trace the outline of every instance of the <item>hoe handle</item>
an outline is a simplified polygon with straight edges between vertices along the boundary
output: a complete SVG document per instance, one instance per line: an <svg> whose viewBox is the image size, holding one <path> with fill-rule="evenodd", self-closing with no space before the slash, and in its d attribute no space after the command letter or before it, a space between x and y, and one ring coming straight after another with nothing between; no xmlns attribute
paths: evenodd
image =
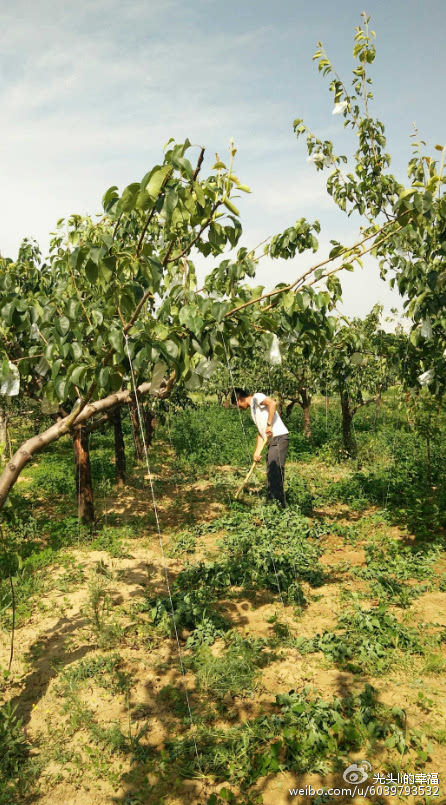
<svg viewBox="0 0 446 805"><path fill-rule="evenodd" d="M250 479L253 473L257 463L258 462L254 461L253 462L248 473L245 478L238 487L235 494L235 498L237 499L246 485Z"/></svg>

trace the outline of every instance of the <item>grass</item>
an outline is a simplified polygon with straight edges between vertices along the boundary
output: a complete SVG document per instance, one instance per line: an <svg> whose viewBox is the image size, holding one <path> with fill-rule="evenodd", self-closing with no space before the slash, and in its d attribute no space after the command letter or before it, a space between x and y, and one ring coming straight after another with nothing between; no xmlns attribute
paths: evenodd
<svg viewBox="0 0 446 805"><path fill-rule="evenodd" d="M129 459L129 487L114 508L112 448L108 434L94 434L92 455L98 519L92 532L79 527L73 497L71 445L59 443L27 470L22 497L15 496L14 515L4 525L7 548L0 551L0 624L7 642L12 623L9 575L13 578L16 597L16 660L10 676L2 659L0 690L8 703L0 712L0 738L7 749L1 762L0 804L33 801L62 785L86 789L109 784L122 804L185 801L197 776L206 782L190 802L211 805L227 802L259 805L263 793L266 805L272 801L267 782L283 772L300 779L306 774L338 774L357 757L369 757L385 769L423 769L442 762L440 748L446 744L445 633L437 610L425 624L417 607L434 601L440 612L446 588L446 566L443 558L446 497L441 443L432 444L433 490L427 489L423 445L392 405L382 407L377 425L360 411L356 424L358 458L345 461L339 451L339 412L331 405L326 432L324 410L315 406L312 444L301 435L300 410L293 411L287 479L288 510L265 506L259 468L259 498L250 487L236 503L232 496L247 463L234 413L215 407L185 409L170 419L171 442L162 418L151 460L170 585L169 596L154 521L135 508L147 495L142 471ZM125 422L127 449L131 455L131 433ZM393 704L384 703L390 690Z"/></svg>

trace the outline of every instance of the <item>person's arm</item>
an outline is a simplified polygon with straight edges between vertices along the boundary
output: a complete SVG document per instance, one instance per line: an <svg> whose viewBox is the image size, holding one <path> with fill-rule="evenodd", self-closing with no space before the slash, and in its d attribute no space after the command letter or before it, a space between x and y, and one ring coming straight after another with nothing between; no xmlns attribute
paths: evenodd
<svg viewBox="0 0 446 805"><path fill-rule="evenodd" d="M253 460L257 462L261 460L261 454L264 446L266 442L260 434L258 434L257 437L257 441L255 451L253 456Z"/></svg>
<svg viewBox="0 0 446 805"><path fill-rule="evenodd" d="M274 416L276 411L277 405L275 400L266 396L261 405L267 408L268 412L268 418L266 428L266 436L270 438L273 434L272 425Z"/></svg>

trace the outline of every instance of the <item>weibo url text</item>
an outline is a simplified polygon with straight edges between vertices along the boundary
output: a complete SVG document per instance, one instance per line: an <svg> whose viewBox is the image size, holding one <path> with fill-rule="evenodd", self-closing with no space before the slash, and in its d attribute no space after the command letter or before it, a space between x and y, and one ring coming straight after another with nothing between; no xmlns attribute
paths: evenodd
<svg viewBox="0 0 446 805"><path fill-rule="evenodd" d="M378 795L402 795L427 796L438 797L440 794L439 786L407 785L375 785L371 784L366 786L355 786L351 788L343 788L315 789L311 786L307 786L299 789L289 789L289 795L294 796L303 795L308 796L321 795L338 796L349 796L351 797L360 796L364 797Z"/></svg>

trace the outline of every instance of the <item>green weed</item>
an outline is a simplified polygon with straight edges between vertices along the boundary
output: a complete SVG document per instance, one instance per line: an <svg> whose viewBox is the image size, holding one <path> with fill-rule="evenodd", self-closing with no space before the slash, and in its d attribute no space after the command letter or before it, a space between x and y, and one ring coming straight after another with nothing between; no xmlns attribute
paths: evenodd
<svg viewBox="0 0 446 805"><path fill-rule="evenodd" d="M130 673L122 670L123 660L116 652L110 654L84 659L64 670L61 676L61 680L63 684L61 691L68 685L72 688L87 680L94 679L97 685L113 693L125 693L130 690L132 677Z"/></svg>
<svg viewBox="0 0 446 805"><path fill-rule="evenodd" d="M21 719L16 716L17 706L13 707L8 701L0 710L0 805L9 805L28 793L39 772L39 765L29 757L31 746Z"/></svg>
<svg viewBox="0 0 446 805"><path fill-rule="evenodd" d="M338 619L338 631L326 631L307 641L303 639L299 643L301 651L322 651L327 658L341 668L356 672L366 671L381 675L411 655L423 655L429 643L441 640L441 636L433 637L428 641L419 628L405 626L381 606L367 610L356 608L353 612L342 614Z"/></svg>
<svg viewBox="0 0 446 805"><path fill-rule="evenodd" d="M228 692L233 696L241 696L251 692L255 689L261 666L267 661L267 657L263 655L264 641L250 641L235 635L233 640L220 656L214 656L208 646L203 646L195 653L191 664L196 673L196 681L198 690L211 694L221 700Z"/></svg>
<svg viewBox="0 0 446 805"><path fill-rule="evenodd" d="M172 594L173 615L170 598L166 597L148 600L146 607L150 612L153 623L161 633L172 635L174 631L174 624L178 631L186 630L189 634L186 643L187 647L213 643L217 637L222 637L231 625L218 612L213 605L216 600L211 591L205 589L187 590L178 589L176 582Z"/></svg>
<svg viewBox="0 0 446 805"><path fill-rule="evenodd" d="M110 592L108 580L101 576L95 574L92 579L89 586L89 593L87 605L87 616L91 626L99 648L110 648L117 643L123 634L123 628L116 618L112 616L111 612L113 604Z"/></svg>
<svg viewBox="0 0 446 805"><path fill-rule="evenodd" d="M313 772L327 774L341 760L348 766L350 753L367 752L378 743L402 754L408 751L404 710L397 708L387 708L378 702L375 689L367 684L361 693L327 701L317 697L312 699L312 692L307 686L299 694L293 691L276 697L277 714L264 715L228 729L221 729L200 727L194 737L198 747L201 772L210 774L218 781L228 781L246 789L260 777L284 771L290 771L300 774ZM184 738L175 738L166 742L166 750L170 759L184 776L191 777L198 769L194 741L188 736Z"/></svg>

